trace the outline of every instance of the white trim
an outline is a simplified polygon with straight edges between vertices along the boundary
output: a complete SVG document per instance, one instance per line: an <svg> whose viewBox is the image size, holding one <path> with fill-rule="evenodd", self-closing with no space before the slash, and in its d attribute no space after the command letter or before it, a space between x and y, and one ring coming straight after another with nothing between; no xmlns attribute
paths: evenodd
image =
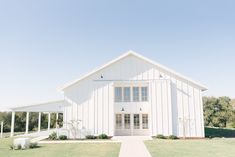
<svg viewBox="0 0 235 157"><path fill-rule="evenodd" d="M203 91L207 90L207 87L185 76L166 67L160 64L145 57L131 50L127 52L115 59L94 70L89 73L88 73L82 77L78 79L68 83L63 86L58 90L63 91L69 87L85 79L95 73L103 69L120 60L126 57L131 55L139 58L147 62L152 64L165 71L174 75L175 76L187 81L199 87Z"/></svg>

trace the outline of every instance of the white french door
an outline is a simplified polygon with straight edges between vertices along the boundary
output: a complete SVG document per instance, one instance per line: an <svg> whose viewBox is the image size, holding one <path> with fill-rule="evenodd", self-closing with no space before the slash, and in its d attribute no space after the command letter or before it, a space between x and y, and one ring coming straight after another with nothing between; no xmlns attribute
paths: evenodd
<svg viewBox="0 0 235 157"><path fill-rule="evenodd" d="M115 135L131 136L132 135L138 136L139 135L148 135L149 133L149 119L148 114L141 114L137 113L132 114L124 113L126 114L121 113L115 115Z"/></svg>

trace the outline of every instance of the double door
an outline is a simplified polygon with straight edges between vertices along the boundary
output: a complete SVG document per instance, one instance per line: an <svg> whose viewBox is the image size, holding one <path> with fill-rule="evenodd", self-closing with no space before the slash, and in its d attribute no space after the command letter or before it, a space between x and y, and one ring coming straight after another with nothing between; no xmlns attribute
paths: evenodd
<svg viewBox="0 0 235 157"><path fill-rule="evenodd" d="M134 136L149 135L149 118L148 114L141 113L118 113L116 114L115 115L115 135L120 136Z"/></svg>

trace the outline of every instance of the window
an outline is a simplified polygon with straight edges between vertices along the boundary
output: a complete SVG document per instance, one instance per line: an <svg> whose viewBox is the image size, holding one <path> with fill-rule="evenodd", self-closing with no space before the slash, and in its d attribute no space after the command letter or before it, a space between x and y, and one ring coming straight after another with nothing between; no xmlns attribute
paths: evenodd
<svg viewBox="0 0 235 157"><path fill-rule="evenodd" d="M126 129L130 129L130 114L125 114L124 117L124 124L125 122L124 128Z"/></svg>
<svg viewBox="0 0 235 157"><path fill-rule="evenodd" d="M130 87L124 87L124 102L130 102Z"/></svg>
<svg viewBox="0 0 235 157"><path fill-rule="evenodd" d="M140 127L140 123L139 114L134 114L134 129L139 129Z"/></svg>
<svg viewBox="0 0 235 157"><path fill-rule="evenodd" d="M122 114L116 114L116 129L122 129Z"/></svg>
<svg viewBox="0 0 235 157"><path fill-rule="evenodd" d="M144 101L148 101L148 87L141 87L141 100Z"/></svg>
<svg viewBox="0 0 235 157"><path fill-rule="evenodd" d="M138 102L139 100L139 87L133 87L133 100L134 102Z"/></svg>
<svg viewBox="0 0 235 157"><path fill-rule="evenodd" d="M122 100L122 88L120 87L115 87L115 102L121 102Z"/></svg>
<svg viewBox="0 0 235 157"><path fill-rule="evenodd" d="M142 128L144 129L148 129L148 114L142 114Z"/></svg>

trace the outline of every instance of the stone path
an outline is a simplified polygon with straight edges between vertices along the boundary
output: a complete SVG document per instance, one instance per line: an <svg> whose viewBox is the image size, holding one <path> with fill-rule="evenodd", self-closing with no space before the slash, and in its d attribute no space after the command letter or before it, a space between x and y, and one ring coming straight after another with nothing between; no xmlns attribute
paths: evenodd
<svg viewBox="0 0 235 157"><path fill-rule="evenodd" d="M117 136L113 138L116 139L122 142L121 148L120 150L119 157L151 157L151 156L145 145L143 141L147 140L151 140L152 139L151 137L137 136Z"/></svg>

